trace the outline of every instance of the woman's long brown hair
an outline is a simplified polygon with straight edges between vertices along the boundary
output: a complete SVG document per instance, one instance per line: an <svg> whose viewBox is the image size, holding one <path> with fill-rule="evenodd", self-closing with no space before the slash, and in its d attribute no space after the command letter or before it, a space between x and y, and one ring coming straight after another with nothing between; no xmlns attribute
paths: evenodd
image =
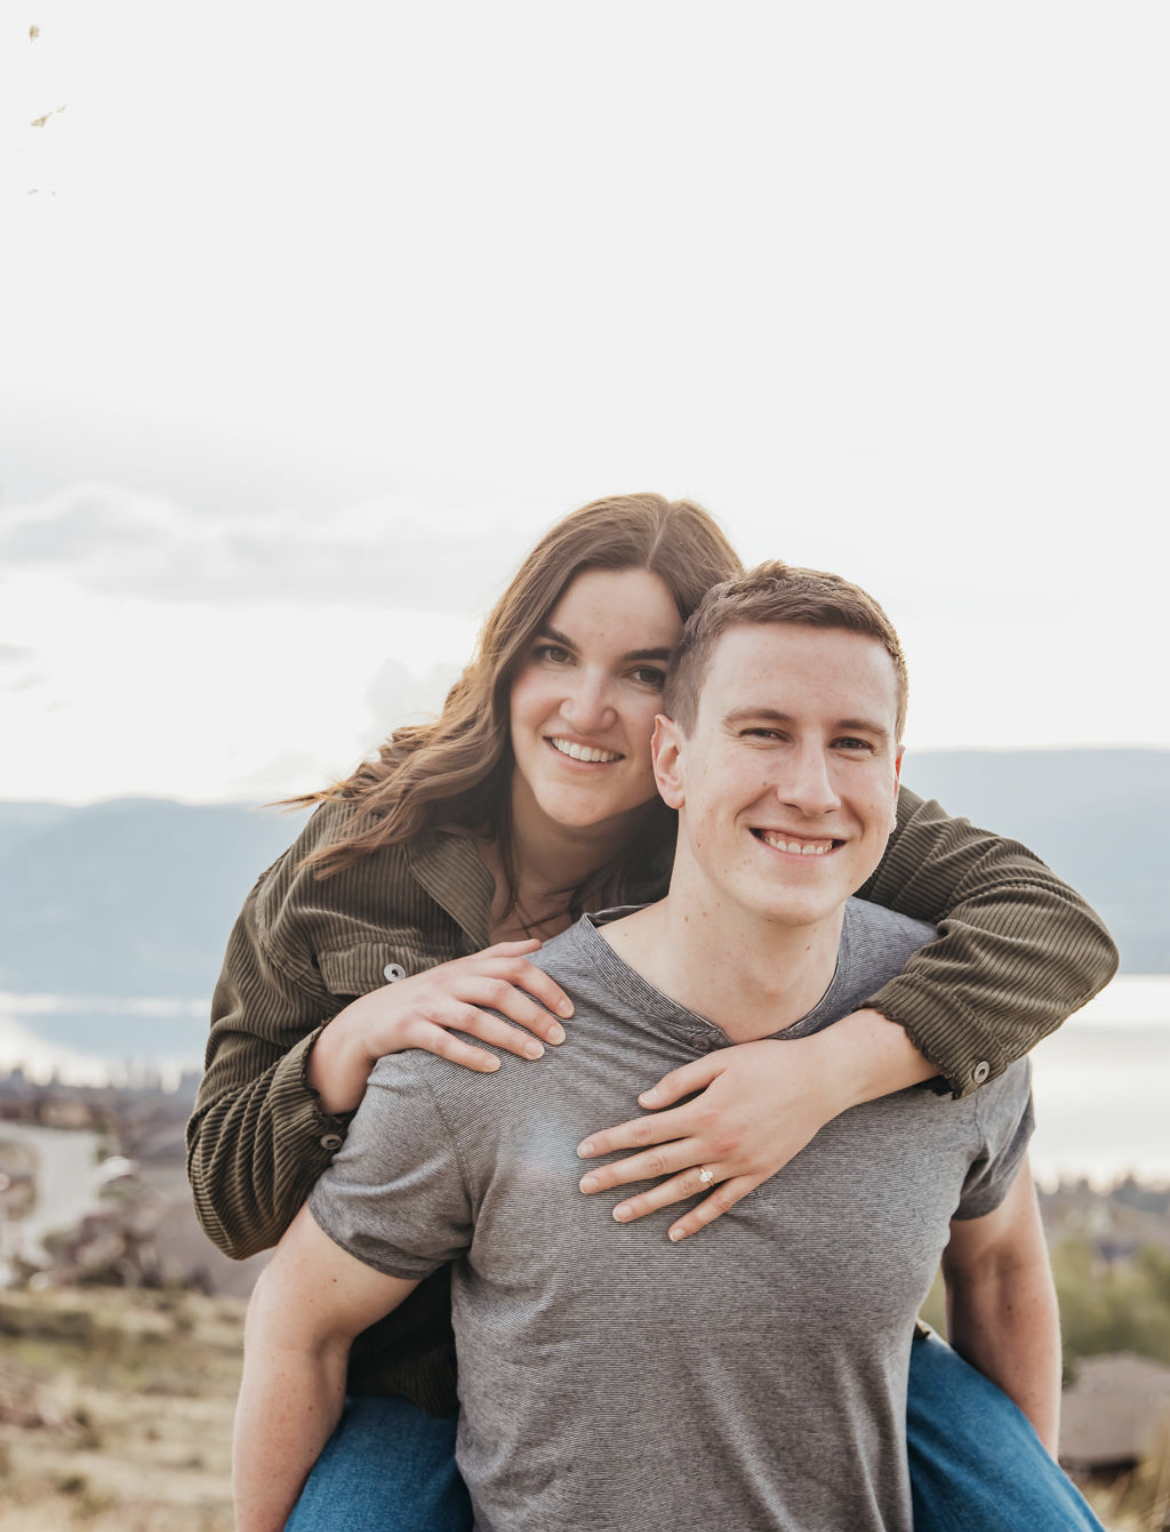
<svg viewBox="0 0 1170 1532"><path fill-rule="evenodd" d="M564 517L536 544L487 619L469 665L449 691L441 714L435 721L395 729L374 760L365 762L347 779L319 792L287 801L298 806L342 799L351 806L334 840L306 859L323 878L381 847L410 840L431 827L458 826L485 834L496 841L513 898L517 883L511 845L509 704L512 679L548 616L574 578L587 569L646 569L664 580L684 622L711 586L742 571L741 563L713 518L698 504L647 493L600 499ZM602 885L620 895L631 872L645 871L672 839L674 816L663 806L648 813L647 822L615 866L600 870L585 888L572 890L571 908Z"/></svg>

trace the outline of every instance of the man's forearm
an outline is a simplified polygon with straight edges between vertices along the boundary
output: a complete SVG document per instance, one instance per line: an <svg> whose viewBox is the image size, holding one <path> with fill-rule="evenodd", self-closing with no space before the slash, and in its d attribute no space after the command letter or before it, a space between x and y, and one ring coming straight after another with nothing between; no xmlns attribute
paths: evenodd
<svg viewBox="0 0 1170 1532"><path fill-rule="evenodd" d="M1029 1419L1048 1452L1056 1458L1058 1443L1061 1365L1061 1344L1056 1297L1047 1260L961 1276L948 1283L947 1301L949 1338L956 1351L1010 1396Z"/></svg>
<svg viewBox="0 0 1170 1532"><path fill-rule="evenodd" d="M339 1419L344 1399L348 1344L331 1344L315 1350L300 1350L268 1344L262 1323L250 1328L242 1386L236 1413L233 1454L233 1480L238 1532L281 1532L298 1498L303 1484Z"/></svg>

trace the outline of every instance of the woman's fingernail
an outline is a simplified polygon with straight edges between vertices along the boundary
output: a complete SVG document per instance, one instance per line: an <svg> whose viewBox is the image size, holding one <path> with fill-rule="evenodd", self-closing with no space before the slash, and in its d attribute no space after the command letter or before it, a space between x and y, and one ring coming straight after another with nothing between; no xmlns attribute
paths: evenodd
<svg viewBox="0 0 1170 1532"><path fill-rule="evenodd" d="M556 1045L562 1043L566 1035L563 1028L557 1023L553 1023L549 1028L547 1033L548 1041L552 1044Z"/></svg>
<svg viewBox="0 0 1170 1532"><path fill-rule="evenodd" d="M596 1190L598 1186L597 1179L593 1176L586 1176L580 1181L579 1186L580 1190L585 1193L590 1193Z"/></svg>
<svg viewBox="0 0 1170 1532"><path fill-rule="evenodd" d="M593 1141L587 1140L578 1145L576 1153L580 1157L590 1157L595 1151Z"/></svg>
<svg viewBox="0 0 1170 1532"><path fill-rule="evenodd" d="M570 1017L573 1013L573 1004L567 997L558 1004L558 1013L566 1017Z"/></svg>
<svg viewBox="0 0 1170 1532"><path fill-rule="evenodd" d="M680 1242L684 1237L684 1231L676 1227L669 1231L668 1237L671 1242Z"/></svg>
<svg viewBox="0 0 1170 1532"><path fill-rule="evenodd" d="M613 1216L616 1221L623 1222L627 1221L632 1215L632 1210L628 1204L621 1204L613 1209Z"/></svg>
<svg viewBox="0 0 1170 1532"><path fill-rule="evenodd" d="M643 1102L652 1102L656 1100L658 1096L658 1091L656 1087L643 1092L638 1099Z"/></svg>
<svg viewBox="0 0 1170 1532"><path fill-rule="evenodd" d="M545 1051L543 1047L536 1039L532 1039L524 1044L524 1051L526 1056L531 1059L535 1059L541 1057Z"/></svg>

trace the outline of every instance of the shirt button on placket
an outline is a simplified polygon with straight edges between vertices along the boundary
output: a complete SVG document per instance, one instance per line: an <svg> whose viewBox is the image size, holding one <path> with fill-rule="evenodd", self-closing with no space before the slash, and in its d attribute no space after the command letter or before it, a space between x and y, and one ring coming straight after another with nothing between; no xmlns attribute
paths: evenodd
<svg viewBox="0 0 1170 1532"><path fill-rule="evenodd" d="M977 1085L981 1085L989 1079L990 1071L990 1065L988 1061L984 1060L978 1063L973 1069L971 1079Z"/></svg>
<svg viewBox="0 0 1170 1532"><path fill-rule="evenodd" d="M403 966L394 962L386 964L382 972L387 983L394 983L406 977L406 972Z"/></svg>
<svg viewBox="0 0 1170 1532"><path fill-rule="evenodd" d="M335 1133L326 1133L319 1140L321 1147L331 1152L340 1148L343 1142L342 1136Z"/></svg>

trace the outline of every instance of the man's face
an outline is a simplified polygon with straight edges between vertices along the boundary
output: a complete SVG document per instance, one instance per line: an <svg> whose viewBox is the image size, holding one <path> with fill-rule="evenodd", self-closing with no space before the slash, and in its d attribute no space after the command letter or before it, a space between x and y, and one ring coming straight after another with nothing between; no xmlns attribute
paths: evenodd
<svg viewBox="0 0 1170 1532"><path fill-rule="evenodd" d="M896 742L897 691L893 662L878 640L846 631L781 624L733 626L716 643L702 687L694 728L688 738L669 720L660 718L653 751L661 796L680 811L679 870L709 910L738 908L790 926L806 925L832 915L875 869L894 825L901 751Z"/></svg>

